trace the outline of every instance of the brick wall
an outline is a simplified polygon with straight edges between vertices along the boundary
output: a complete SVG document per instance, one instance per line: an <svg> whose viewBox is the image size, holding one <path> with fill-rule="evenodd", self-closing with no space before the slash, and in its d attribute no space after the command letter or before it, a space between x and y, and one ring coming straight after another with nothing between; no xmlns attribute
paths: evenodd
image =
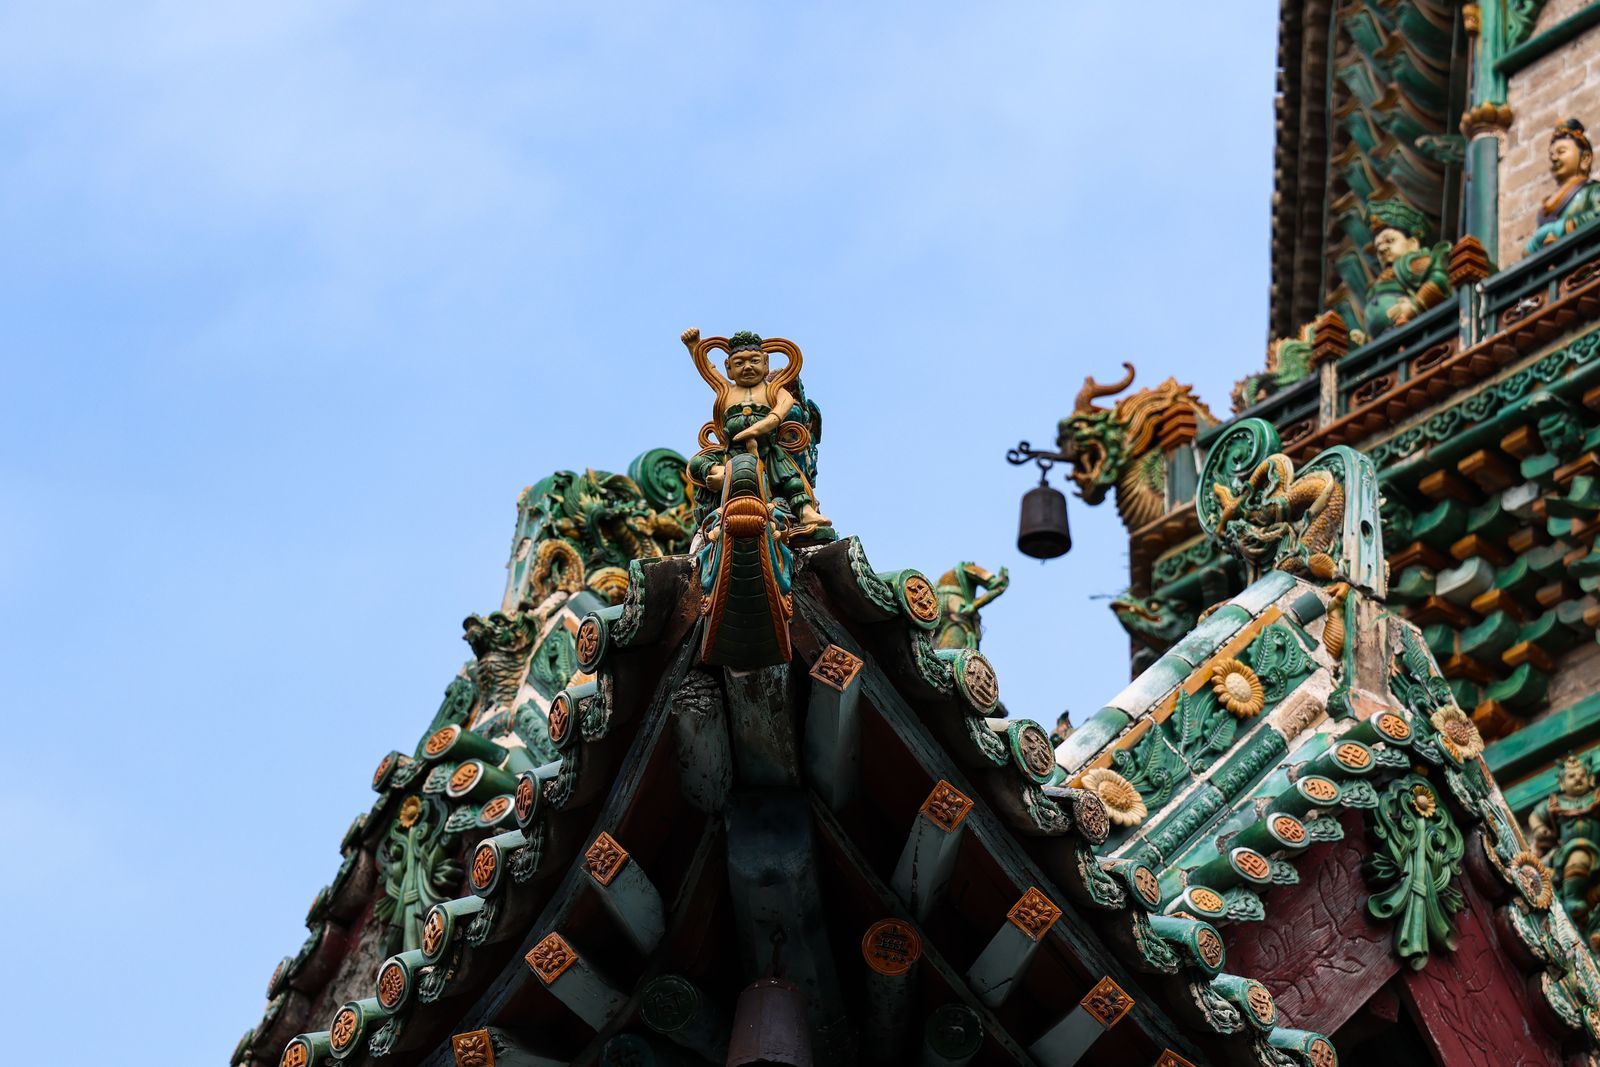
<svg viewBox="0 0 1600 1067"><path fill-rule="evenodd" d="M1556 658L1556 672L1551 677L1546 709L1535 718L1541 719L1552 713L1566 708L1600 691L1600 644L1584 640L1578 647Z"/></svg>
<svg viewBox="0 0 1600 1067"><path fill-rule="evenodd" d="M1548 170L1548 135L1557 122L1572 116L1583 122L1592 140L1600 136L1600 26L1515 73L1509 80L1507 100L1514 116L1500 163L1499 264L1504 267L1523 258L1523 247L1533 231L1539 202L1555 189ZM1549 0L1539 15L1535 36L1585 6L1590 0Z"/></svg>

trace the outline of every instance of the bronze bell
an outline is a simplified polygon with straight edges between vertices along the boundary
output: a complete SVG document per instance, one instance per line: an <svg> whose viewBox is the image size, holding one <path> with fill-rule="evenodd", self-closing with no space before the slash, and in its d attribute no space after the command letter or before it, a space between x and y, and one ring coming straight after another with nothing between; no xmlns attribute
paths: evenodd
<svg viewBox="0 0 1600 1067"><path fill-rule="evenodd" d="M1042 481L1039 485L1029 491L1023 496L1017 545L1020 551L1029 556L1040 559L1052 559L1063 555L1071 549L1071 538L1068 524L1066 497L1059 491Z"/></svg>
<svg viewBox="0 0 1600 1067"><path fill-rule="evenodd" d="M794 985L780 978L768 976L758 979L742 992L738 1000L725 1067L763 1067L767 1065L786 1067L812 1067L813 1061L804 994Z"/></svg>

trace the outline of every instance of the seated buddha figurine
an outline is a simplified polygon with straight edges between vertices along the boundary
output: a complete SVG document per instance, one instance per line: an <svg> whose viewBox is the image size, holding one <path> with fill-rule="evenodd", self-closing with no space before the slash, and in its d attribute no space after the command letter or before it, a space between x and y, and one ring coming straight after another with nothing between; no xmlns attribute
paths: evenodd
<svg viewBox="0 0 1600 1067"><path fill-rule="evenodd" d="M1427 221L1421 213L1400 201L1375 201L1369 206L1371 227L1374 234L1374 249L1384 268L1368 291L1363 311L1367 337L1375 338L1391 328L1403 325L1424 311L1444 301L1453 291L1448 272L1450 245L1447 241L1424 250L1420 241L1427 231Z"/></svg>
<svg viewBox="0 0 1600 1067"><path fill-rule="evenodd" d="M799 353L784 342L772 341L789 355L790 364L785 373L771 375L767 350L760 335L745 330L726 340L725 378L712 371L704 352L698 351L699 331L691 328L682 336L704 378L717 390L713 422L707 426L722 446L709 448L690 461L689 477L715 492L720 492L724 465L729 451L746 451L760 458L772 496L786 502L799 527L808 530L830 527L831 520L820 513L807 469L815 452L807 425L817 420L814 405L802 405L786 387L792 382L798 390ZM786 441L779 429L787 424L789 429L808 429L799 441Z"/></svg>
<svg viewBox="0 0 1600 1067"><path fill-rule="evenodd" d="M1592 147L1581 122L1570 117L1553 130L1548 150L1551 173L1557 185L1555 192L1541 203L1536 219L1536 228L1525 249L1529 255L1554 242L1600 214L1600 183L1590 178L1593 159Z"/></svg>

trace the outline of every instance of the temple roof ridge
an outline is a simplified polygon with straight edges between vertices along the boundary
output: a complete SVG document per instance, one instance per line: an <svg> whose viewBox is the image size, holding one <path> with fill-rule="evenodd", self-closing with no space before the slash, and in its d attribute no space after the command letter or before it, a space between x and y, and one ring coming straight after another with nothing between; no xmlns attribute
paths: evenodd
<svg viewBox="0 0 1600 1067"><path fill-rule="evenodd" d="M1532 852L1482 757L1484 742L1453 696L1420 631L1386 604L1381 539L1370 461L1346 448L1295 469L1266 425L1244 420L1215 444L1196 500L1205 528L1249 567L1267 567L1242 593L1207 610L1199 623L1055 750L1065 784L1099 792L1115 829L1096 850L1113 862L1143 864L1157 875L1160 913L1197 915L1220 925L1232 945L1240 928L1267 920L1274 894L1299 883L1298 858L1365 825L1376 842L1368 884L1372 917L1394 920L1394 953L1414 968L1426 966L1431 952L1453 950L1463 865L1491 901L1517 896L1504 921L1523 945L1550 1012L1570 1020L1600 1004L1600 970L1551 891L1553 875ZM1421 827L1442 843L1429 855L1405 851ZM1425 898L1408 899L1395 886L1408 880L1432 886Z"/></svg>

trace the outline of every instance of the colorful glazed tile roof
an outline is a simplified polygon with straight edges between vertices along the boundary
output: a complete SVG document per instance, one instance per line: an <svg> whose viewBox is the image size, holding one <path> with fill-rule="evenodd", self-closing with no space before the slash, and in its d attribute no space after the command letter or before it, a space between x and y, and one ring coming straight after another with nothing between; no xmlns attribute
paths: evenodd
<svg viewBox="0 0 1600 1067"><path fill-rule="evenodd" d="M380 799L346 834L340 871L311 907L309 942L272 974L267 1011L234 1062L604 1062L663 1043L718 1061L742 1032L727 1022L767 975L796 1000L818 1055L908 1055L921 1044L975 1041L985 1062L1206 1062L1333 1063L1332 1034L1360 1004L1347 973L1283 965L1310 899L1356 944L1378 944L1360 979L1375 989L1396 974L1448 975L1462 946L1490 938L1540 998L1519 1007L1556 1018L1570 1041L1591 1042L1599 975L1482 762L1482 746L1417 629L1388 609L1373 466L1346 448L1295 471L1266 424L1239 423L1213 448L1202 483L1218 487L1201 515L1215 539L1262 576L1207 617L1055 751L1039 725L999 718L999 680L976 648L936 648L932 584L917 571L877 572L855 538L794 547L790 575L792 664L705 667L719 587L706 568L741 538L733 495L684 554L630 558L617 603L595 581L593 530L624 501L629 530L681 538L688 524L657 521L684 498L636 493L620 480L585 475L584 528L550 519L562 475L523 496L505 609L465 626L476 659L448 685L442 707L414 747L382 756L372 782ZM882 982L912 983L919 1011L897 1021L887 1007L906 998Z"/></svg>

